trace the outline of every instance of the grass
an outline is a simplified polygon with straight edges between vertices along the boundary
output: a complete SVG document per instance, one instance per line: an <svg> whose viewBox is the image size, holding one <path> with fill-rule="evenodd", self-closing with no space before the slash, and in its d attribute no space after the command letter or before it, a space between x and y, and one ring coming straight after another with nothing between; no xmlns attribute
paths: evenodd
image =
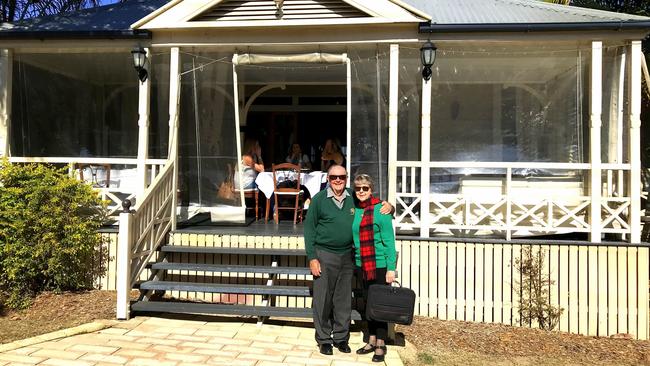
<svg viewBox="0 0 650 366"><path fill-rule="evenodd" d="M433 365L435 364L435 360L434 356L428 353L424 352L419 352L417 355L417 359L420 364L425 365Z"/></svg>

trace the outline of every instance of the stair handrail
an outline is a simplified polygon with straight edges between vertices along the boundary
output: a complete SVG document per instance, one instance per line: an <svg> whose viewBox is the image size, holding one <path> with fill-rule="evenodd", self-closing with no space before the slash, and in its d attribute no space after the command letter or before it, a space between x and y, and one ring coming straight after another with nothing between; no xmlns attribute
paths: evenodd
<svg viewBox="0 0 650 366"><path fill-rule="evenodd" d="M162 170L156 177L152 183L137 200L135 208L131 210L131 203L128 199L123 202L123 211L120 215L119 222L118 248L116 257L117 273L117 319L129 319L129 313L130 291L153 255L164 240L171 229L175 218L173 206L175 190L175 159L169 159Z"/></svg>

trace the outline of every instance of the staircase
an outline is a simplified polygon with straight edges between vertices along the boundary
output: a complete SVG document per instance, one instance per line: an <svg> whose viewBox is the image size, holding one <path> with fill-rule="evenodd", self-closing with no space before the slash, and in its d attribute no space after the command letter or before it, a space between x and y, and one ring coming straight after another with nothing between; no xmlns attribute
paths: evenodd
<svg viewBox="0 0 650 366"><path fill-rule="evenodd" d="M137 301L131 304L131 313L158 313L245 316L259 317L260 322L268 317L297 318L312 318L311 302L312 286L310 272L306 264L306 252L302 249L277 249L253 247L192 246L167 243L159 248L156 261L147 264L150 279L137 283L141 295ZM353 320L360 320L360 315L355 309L352 314Z"/></svg>

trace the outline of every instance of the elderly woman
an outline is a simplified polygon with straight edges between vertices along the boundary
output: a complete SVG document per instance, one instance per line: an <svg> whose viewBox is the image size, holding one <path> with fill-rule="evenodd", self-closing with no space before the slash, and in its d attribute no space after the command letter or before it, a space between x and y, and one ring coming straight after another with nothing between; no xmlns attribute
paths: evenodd
<svg viewBox="0 0 650 366"><path fill-rule="evenodd" d="M370 285L375 284L383 284L390 285L395 279L396 260L395 239L392 223L392 215L380 214L381 202L372 195L373 183L372 178L364 173L355 177L354 182L354 188L356 200L355 214L352 226L356 264L361 270L363 277L364 297L367 301L367 292ZM387 322L381 322L368 320L368 329L369 339L367 344L355 352L359 354L367 354L374 351L372 362L383 362L387 350L385 344L388 326Z"/></svg>

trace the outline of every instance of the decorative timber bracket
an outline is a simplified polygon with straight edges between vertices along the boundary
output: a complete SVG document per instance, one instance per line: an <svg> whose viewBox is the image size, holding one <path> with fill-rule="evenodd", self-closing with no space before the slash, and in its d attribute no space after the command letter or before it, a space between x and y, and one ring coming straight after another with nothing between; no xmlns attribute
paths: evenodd
<svg viewBox="0 0 650 366"><path fill-rule="evenodd" d="M274 1L276 8L276 14L275 14L277 19L281 19L283 16L283 6L284 0L274 0Z"/></svg>

